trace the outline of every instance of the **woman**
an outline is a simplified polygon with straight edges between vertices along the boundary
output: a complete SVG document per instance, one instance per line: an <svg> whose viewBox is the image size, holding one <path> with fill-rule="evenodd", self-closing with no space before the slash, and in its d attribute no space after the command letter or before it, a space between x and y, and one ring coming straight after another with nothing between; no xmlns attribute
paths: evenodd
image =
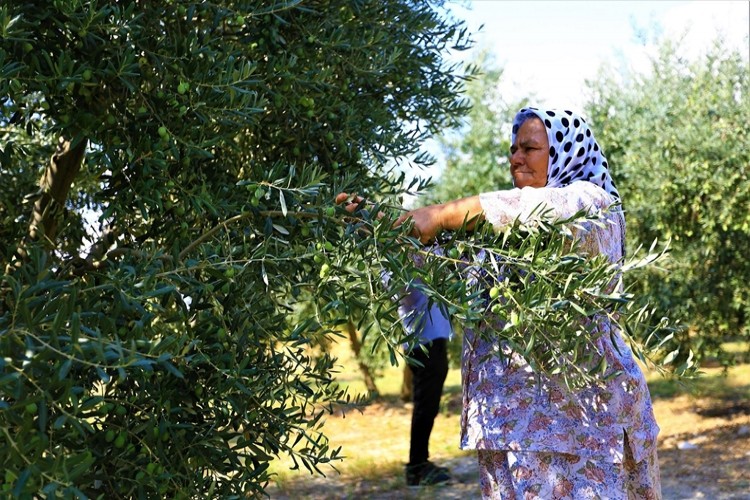
<svg viewBox="0 0 750 500"><path fill-rule="evenodd" d="M473 332L465 335L463 359L463 409L461 425L461 448L478 450L482 495L487 498L661 498L656 445L658 432L645 379L620 336L601 336L601 347L611 367L622 370L622 375L606 382L603 387L592 387L572 394L554 380L542 380L530 376L518 357L509 364L487 355L496 347ZM519 218L524 219L542 203L552 210L553 217L568 217L585 208L604 209L619 201L619 195L608 172L606 159L585 120L571 112L530 108L521 110L514 119L510 163L515 189L484 194L416 210L405 215L414 219L415 231L424 242L443 230L460 228L464 220L482 217L499 229ZM616 263L623 257L625 223L620 210L610 214L613 224L597 227L581 237L581 249L590 253L603 253ZM603 318L601 329L617 328Z"/></svg>
<svg viewBox="0 0 750 500"><path fill-rule="evenodd" d="M465 331L462 372L463 382L463 404L461 424L461 449L477 449L483 498L517 499L590 498L626 499L661 499L657 449L658 431L646 382L630 351L608 318L598 318L600 335L599 347L611 368L622 373L598 385L571 392L560 381L534 375L517 355L508 362L489 354L497 350L497 343L484 340L477 332ZM414 234L427 243L441 231L459 229L465 221L483 218L499 230L518 219L527 220L541 203L551 210L551 217L566 218L584 209L603 210L620 201L608 171L606 158L585 121L573 112L527 108L516 114L512 128L511 169L515 189L482 194L408 212L397 221L414 220ZM626 225L621 210L608 211L611 224L596 226L578 235L582 252L605 254L613 263L622 260Z"/></svg>

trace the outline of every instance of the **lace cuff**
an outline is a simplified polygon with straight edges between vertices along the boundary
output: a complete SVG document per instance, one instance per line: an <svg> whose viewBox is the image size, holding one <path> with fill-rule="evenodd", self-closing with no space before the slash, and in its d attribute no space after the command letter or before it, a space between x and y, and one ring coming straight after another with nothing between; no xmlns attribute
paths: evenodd
<svg viewBox="0 0 750 500"><path fill-rule="evenodd" d="M480 194L480 202L486 219L498 231L511 224L517 219L526 224L537 218L557 219L570 217L579 211L588 208L594 210L604 209L615 201L605 191L593 183L583 181L574 183L561 188L534 188L530 187L485 193Z"/></svg>

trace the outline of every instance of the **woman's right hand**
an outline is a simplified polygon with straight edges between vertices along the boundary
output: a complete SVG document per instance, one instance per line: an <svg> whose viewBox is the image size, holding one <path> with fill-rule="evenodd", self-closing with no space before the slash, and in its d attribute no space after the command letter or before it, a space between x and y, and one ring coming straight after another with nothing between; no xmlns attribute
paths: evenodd
<svg viewBox="0 0 750 500"><path fill-rule="evenodd" d="M414 225L410 235L420 239L421 243L426 243L432 240L443 229L439 217L441 205L433 205L412 210L401 216L393 223L396 228L408 220L412 220ZM362 203L366 203L362 197L355 195L347 202L351 196L348 193L342 192L335 197L336 204L346 203L343 208L351 213L357 210ZM385 215L380 211L377 218L381 218Z"/></svg>

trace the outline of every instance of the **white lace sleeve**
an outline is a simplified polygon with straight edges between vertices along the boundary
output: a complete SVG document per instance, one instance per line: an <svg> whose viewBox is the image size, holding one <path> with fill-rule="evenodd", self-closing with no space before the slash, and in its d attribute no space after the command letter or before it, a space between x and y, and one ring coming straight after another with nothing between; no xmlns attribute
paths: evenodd
<svg viewBox="0 0 750 500"><path fill-rule="evenodd" d="M517 219L524 223L532 223L542 217L553 220L567 218L582 210L597 212L604 210L616 201L599 186L589 182L581 181L559 188L535 188L529 187L480 194L480 202L485 218L498 231L511 224ZM622 258L622 246L624 239L624 220L620 211L608 213L606 219L608 223L601 231L577 231L577 236L581 241L584 251L592 253L606 253L614 262Z"/></svg>

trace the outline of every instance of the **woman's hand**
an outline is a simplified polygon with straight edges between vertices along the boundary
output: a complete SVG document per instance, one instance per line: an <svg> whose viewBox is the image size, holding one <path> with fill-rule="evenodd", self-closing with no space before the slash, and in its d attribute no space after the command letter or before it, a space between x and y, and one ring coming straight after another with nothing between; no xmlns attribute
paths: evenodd
<svg viewBox="0 0 750 500"><path fill-rule="evenodd" d="M410 234L419 239L421 243L425 244L433 240L444 228L442 221L443 205L429 205L408 212L400 217L395 221L394 226L398 226L409 221L413 221L413 228Z"/></svg>
<svg viewBox="0 0 750 500"><path fill-rule="evenodd" d="M365 203L366 206L367 204L362 196L354 195L353 199L344 205L344 209L351 213L357 210L361 204ZM343 192L338 194L335 198L335 203L339 205L347 201L350 195L347 193ZM377 219L380 219L386 215L382 212L378 212Z"/></svg>

